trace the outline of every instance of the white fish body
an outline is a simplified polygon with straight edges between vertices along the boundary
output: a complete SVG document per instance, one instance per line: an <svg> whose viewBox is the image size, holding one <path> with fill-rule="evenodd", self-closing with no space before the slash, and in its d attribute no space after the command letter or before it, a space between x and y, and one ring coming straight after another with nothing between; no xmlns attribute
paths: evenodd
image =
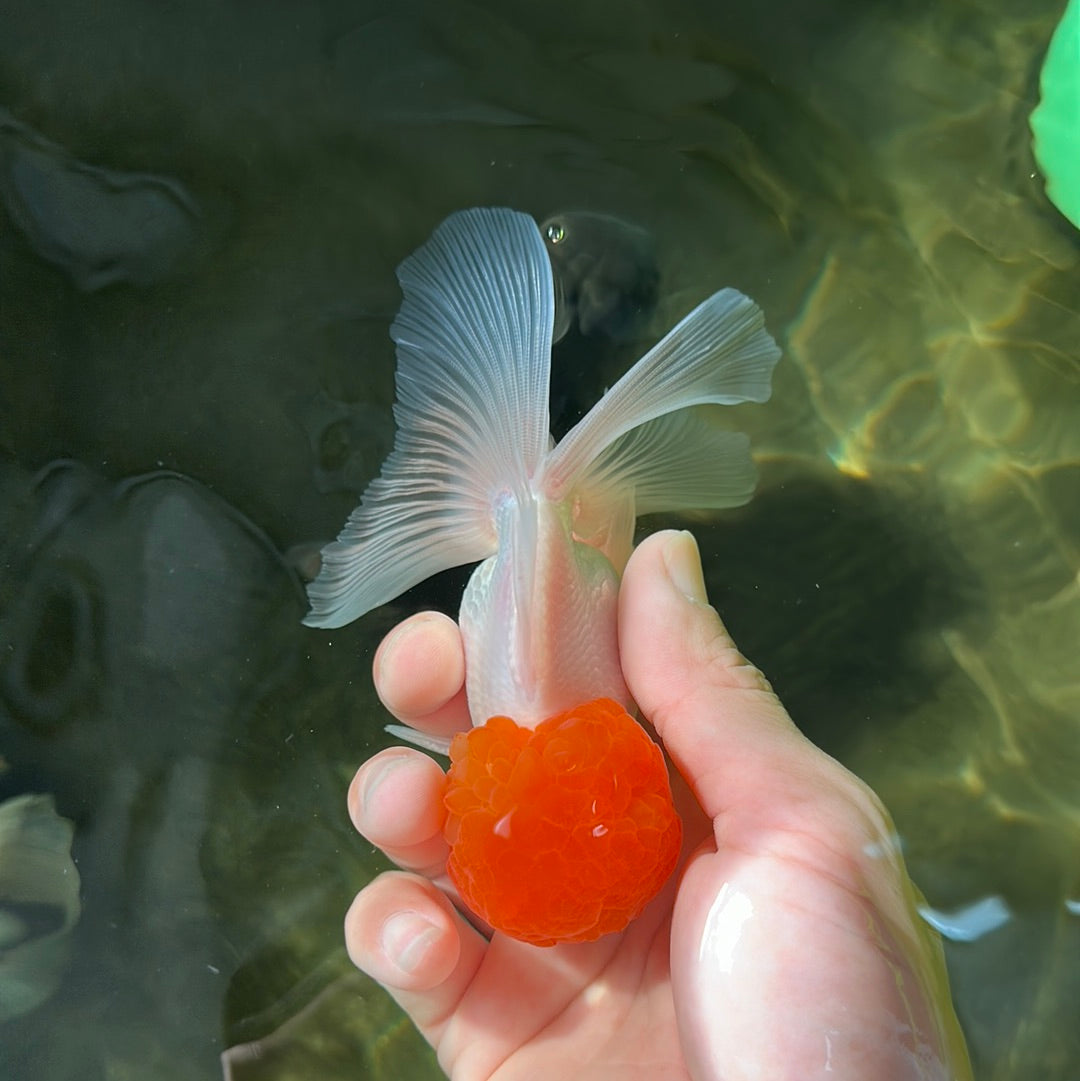
<svg viewBox="0 0 1080 1081"><path fill-rule="evenodd" d="M698 306L614 385L557 446L549 435L548 399L555 296L551 268L537 225L528 215L504 209L476 209L453 214L397 271L405 299L391 330L398 353L395 447L336 541L324 548L321 573L310 586L310 626L335 627L348 623L439 571L480 560L463 595L460 620L466 655L467 695L474 725L502 713L527 726L601 695L631 705L619 665L616 620L618 578L630 552L636 515L656 511L737 506L751 496L756 478L746 436L715 430L686 407L767 400L779 350L764 328L761 312L746 296L727 288Z"/></svg>

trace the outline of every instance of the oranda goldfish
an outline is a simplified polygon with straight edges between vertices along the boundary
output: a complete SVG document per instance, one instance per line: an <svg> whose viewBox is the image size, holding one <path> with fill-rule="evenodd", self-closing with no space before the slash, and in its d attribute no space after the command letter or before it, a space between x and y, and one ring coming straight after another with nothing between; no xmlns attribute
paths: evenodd
<svg viewBox="0 0 1080 1081"><path fill-rule="evenodd" d="M452 757L446 797L450 874L466 902L496 929L537 944L587 940L624 927L656 893L676 863L681 835L660 750L625 712L633 708L620 668L616 627L617 592L638 513L737 506L750 498L756 478L745 435L718 430L687 407L766 400L779 352L755 303L733 289L721 290L699 305L628 371L556 446L549 435L548 392L555 303L551 263L534 219L508 209L474 209L453 214L397 271L405 299L390 332L397 346L395 447L336 541L323 548L321 573L309 586L311 627L340 627L443 569L478 561L462 600L459 619L466 657L466 692L475 729L447 744L398 727L395 732Z"/></svg>

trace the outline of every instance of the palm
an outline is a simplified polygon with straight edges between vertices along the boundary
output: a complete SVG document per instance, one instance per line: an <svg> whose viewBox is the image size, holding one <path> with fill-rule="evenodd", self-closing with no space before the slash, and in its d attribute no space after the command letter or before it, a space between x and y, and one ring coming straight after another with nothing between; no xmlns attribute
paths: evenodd
<svg viewBox="0 0 1080 1081"><path fill-rule="evenodd" d="M670 915L657 900L657 910L633 925L627 932L592 943L541 948L527 946L498 935L491 941L486 957L459 1006L433 1038L441 1061L453 1081L523 1081L540 1077L556 1077L574 1081L611 1078L665 1081L687 1078L676 1029L668 958Z"/></svg>

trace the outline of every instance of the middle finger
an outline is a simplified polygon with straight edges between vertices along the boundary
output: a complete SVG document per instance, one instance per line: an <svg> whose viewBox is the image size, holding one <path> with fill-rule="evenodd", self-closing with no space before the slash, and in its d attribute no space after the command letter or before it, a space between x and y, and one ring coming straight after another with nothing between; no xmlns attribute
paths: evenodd
<svg viewBox="0 0 1080 1081"><path fill-rule="evenodd" d="M384 750L369 760L357 771L348 793L349 814L358 831L400 867L434 877L441 875L445 869L448 847L443 835L445 775L436 762L421 752L402 747Z"/></svg>

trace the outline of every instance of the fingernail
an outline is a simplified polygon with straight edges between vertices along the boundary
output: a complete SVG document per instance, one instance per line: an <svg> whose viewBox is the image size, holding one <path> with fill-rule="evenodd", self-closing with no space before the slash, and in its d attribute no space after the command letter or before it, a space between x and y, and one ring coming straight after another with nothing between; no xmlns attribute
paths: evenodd
<svg viewBox="0 0 1080 1081"><path fill-rule="evenodd" d="M668 538L663 549L663 559L670 579L675 588L694 604L707 604L708 600L699 551L695 539L688 531L678 531Z"/></svg>
<svg viewBox="0 0 1080 1081"><path fill-rule="evenodd" d="M416 912L407 911L396 914L387 919L381 930L380 943L387 957L404 972L412 974L419 968L430 950L443 932L440 928Z"/></svg>
<svg viewBox="0 0 1080 1081"><path fill-rule="evenodd" d="M402 765L404 760L400 757L389 757L382 763L368 776L364 780L361 796L361 811L367 821L374 811L374 801L378 790L388 777Z"/></svg>
<svg viewBox="0 0 1080 1081"><path fill-rule="evenodd" d="M408 637L412 630L412 625L406 621L395 626L384 638L376 652L373 664L373 675L377 685L381 680L383 672L388 660L399 646L402 640Z"/></svg>

